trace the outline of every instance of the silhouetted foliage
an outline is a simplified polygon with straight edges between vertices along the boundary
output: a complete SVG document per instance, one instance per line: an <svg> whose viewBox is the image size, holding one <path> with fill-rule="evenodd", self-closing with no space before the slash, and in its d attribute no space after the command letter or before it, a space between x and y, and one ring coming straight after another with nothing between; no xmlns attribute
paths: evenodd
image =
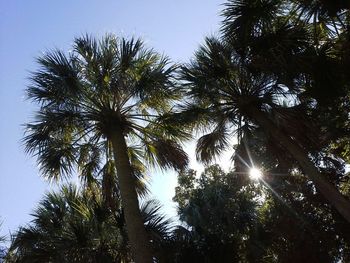
<svg viewBox="0 0 350 263"><path fill-rule="evenodd" d="M112 212L105 204L99 190L95 188L94 192L87 190L80 191L72 185L63 187L60 191L47 194L40 203L32 215L35 219L27 226L21 227L14 236L8 257L8 262L127 262L131 262L131 254L126 229L124 214L122 209ZM150 239L155 248L168 236L170 221L166 220L160 213L160 207L158 203L152 200L143 203L140 209L145 226Z"/></svg>
<svg viewBox="0 0 350 263"><path fill-rule="evenodd" d="M174 200L178 202L180 219L186 228L186 238L178 239L181 258L177 262L316 262L347 262L349 255L350 234L347 223L342 221L338 214L333 211L312 189L309 184L304 184L305 177L300 174L271 175L265 170L265 174L259 182L248 180L248 174L238 173L233 171L226 173L221 170L219 166L215 165L207 168L198 178L193 171L184 172L179 175L179 183ZM295 183L290 183L299 179L298 187L294 187Z"/></svg>

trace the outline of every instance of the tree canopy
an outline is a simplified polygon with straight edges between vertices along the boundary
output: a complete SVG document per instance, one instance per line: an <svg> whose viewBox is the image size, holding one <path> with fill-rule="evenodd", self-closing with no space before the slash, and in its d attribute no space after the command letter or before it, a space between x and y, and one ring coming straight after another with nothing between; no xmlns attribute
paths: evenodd
<svg viewBox="0 0 350 263"><path fill-rule="evenodd" d="M47 194L33 213L34 220L28 225L20 227L13 237L4 262L130 262L143 263L160 262L244 262L255 263L321 262L330 263L350 261L350 181L349 177L350 145L350 2L346 0L229 0L223 5L221 28L215 35L207 36L187 63L175 65L168 58L145 46L140 38L125 39L109 34L98 40L88 35L76 38L71 53L53 49L37 59L39 68L32 72L27 94L38 106L34 120L26 125L25 150L36 157L43 176L58 182L77 173L81 181L81 190L69 185L56 192ZM160 207L156 201L139 203L148 193L144 180L151 166L178 171L178 186L173 200L177 203L179 220L175 224L160 214ZM233 151L232 169L224 172L217 158L227 150ZM197 136L195 156L187 156L182 144ZM188 167L189 158L195 158L206 167L201 175ZM255 177L249 176L253 168L258 173Z"/></svg>

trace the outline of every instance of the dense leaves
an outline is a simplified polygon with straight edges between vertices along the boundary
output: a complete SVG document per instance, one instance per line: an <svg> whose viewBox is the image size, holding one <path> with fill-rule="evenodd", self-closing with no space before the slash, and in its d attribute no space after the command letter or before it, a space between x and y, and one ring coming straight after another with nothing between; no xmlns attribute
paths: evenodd
<svg viewBox="0 0 350 263"><path fill-rule="evenodd" d="M265 175L258 184L248 179L248 173L241 173L234 171L225 173L218 165L208 167L199 177L193 170L179 174L179 185L176 189L175 201L178 202L180 219L188 230L186 240L179 239L179 249L184 256L177 262L192 262L187 256L191 254L196 256L199 262L337 262L341 260L347 262L349 255L349 236L348 224L341 219L312 189L309 184L304 184L305 178L299 174L285 174L281 179L281 173L268 173L265 169ZM298 187L293 187L295 180L299 181Z"/></svg>
<svg viewBox="0 0 350 263"><path fill-rule="evenodd" d="M27 226L21 227L15 235L9 251L7 262L126 262L130 262L131 258L130 249L127 236L124 215L122 209L112 212L104 203L98 189L94 191L80 191L76 188L72 186L65 186L60 191L47 194L36 209L32 215L35 219ZM141 207L141 213L149 236L155 246L168 236L169 228L170 222L163 217L159 212L160 208L156 202L151 200L144 203Z"/></svg>

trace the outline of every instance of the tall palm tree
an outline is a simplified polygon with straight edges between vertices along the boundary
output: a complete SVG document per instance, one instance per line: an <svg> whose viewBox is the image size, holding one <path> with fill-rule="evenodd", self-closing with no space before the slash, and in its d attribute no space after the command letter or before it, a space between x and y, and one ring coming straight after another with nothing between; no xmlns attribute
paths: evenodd
<svg viewBox="0 0 350 263"><path fill-rule="evenodd" d="M73 49L68 55L58 50L51 51L38 58L40 69L32 74L32 83L27 89L28 97L38 103L40 107L35 117L35 121L27 125L27 134L24 140L28 152L37 156L41 172L46 178L57 179L70 175L76 167L87 180L103 170L105 184L109 186L109 196L114 182L109 175L116 171L116 180L125 214L128 234L135 262L152 262L152 255L149 242L143 224L139 209L135 177L143 172L146 163L157 164L163 168L173 167L178 170L187 165L187 156L178 142L188 136L179 129L168 124L163 124L158 121L158 116L171 111L172 103L179 95L173 80L176 67L169 65L169 59L150 49L146 49L140 39L133 39L128 40L109 35L99 41L87 36L75 39Z"/></svg>
<svg viewBox="0 0 350 263"><path fill-rule="evenodd" d="M183 121L191 121L196 113L199 120L198 125L206 128L211 131L199 139L197 145L197 157L203 161L208 162L216 155L220 153L230 145L229 137L240 130L245 123L260 126L268 137L286 150L288 154L294 158L307 176L311 179L320 192L338 211L350 223L350 202L332 185L323 177L309 158L309 150L311 145L317 145L317 134L298 134L299 127L307 127L308 119L303 120L303 115L292 108L284 111L284 116L291 116L294 110L294 115L298 116L299 121L292 124L287 123L272 117L273 112L282 112L278 99L283 95L288 93L289 98L293 98L293 91L280 84L275 76L261 72L251 72L246 64L229 43L215 38L207 38L205 45L200 47L191 63L183 68L182 78L186 81L185 86L189 100L189 109L184 111L183 115L190 114L192 118Z"/></svg>
<svg viewBox="0 0 350 263"><path fill-rule="evenodd" d="M29 225L19 228L18 232L14 235L13 241L9 252L8 261L21 262L118 262L131 262L130 246L128 245L124 217L122 209L113 212L105 205L100 191L92 192L88 190L79 191L76 187L69 185L61 188L59 192L48 193L41 201L39 205L35 210L33 214L34 219ZM147 201L141 208L142 217L146 225L147 231L153 242L158 243L168 235L169 229L168 230L169 221L159 214L160 207L153 201Z"/></svg>

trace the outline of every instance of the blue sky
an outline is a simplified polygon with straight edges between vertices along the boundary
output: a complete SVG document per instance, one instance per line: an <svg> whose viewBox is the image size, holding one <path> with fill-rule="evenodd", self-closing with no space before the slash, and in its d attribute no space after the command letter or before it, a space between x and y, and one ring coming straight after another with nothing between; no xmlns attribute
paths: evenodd
<svg viewBox="0 0 350 263"><path fill-rule="evenodd" d="M55 1L39 0L32 1L22 0L0 1L0 139L0 217L3 222L1 233L6 234L14 230L20 225L30 222L29 215L44 193L52 187L39 176L35 159L25 155L21 142L23 135L23 124L29 122L36 106L25 100L24 90L28 83L29 72L36 69L35 58L48 49L57 48L67 51L70 49L74 37L87 33L100 37L106 33L113 33L124 36L141 36L146 42L148 46L166 54L176 62L187 62L195 50L203 40L204 36L215 33L219 26L221 5L222 1L214 0L107 0L100 1L94 0ZM151 188L154 195L166 206L165 211L170 214L174 213L174 205L170 203L176 181L176 175L170 171L162 174L156 173L153 178ZM193 153L193 146L188 146L189 151Z"/></svg>

